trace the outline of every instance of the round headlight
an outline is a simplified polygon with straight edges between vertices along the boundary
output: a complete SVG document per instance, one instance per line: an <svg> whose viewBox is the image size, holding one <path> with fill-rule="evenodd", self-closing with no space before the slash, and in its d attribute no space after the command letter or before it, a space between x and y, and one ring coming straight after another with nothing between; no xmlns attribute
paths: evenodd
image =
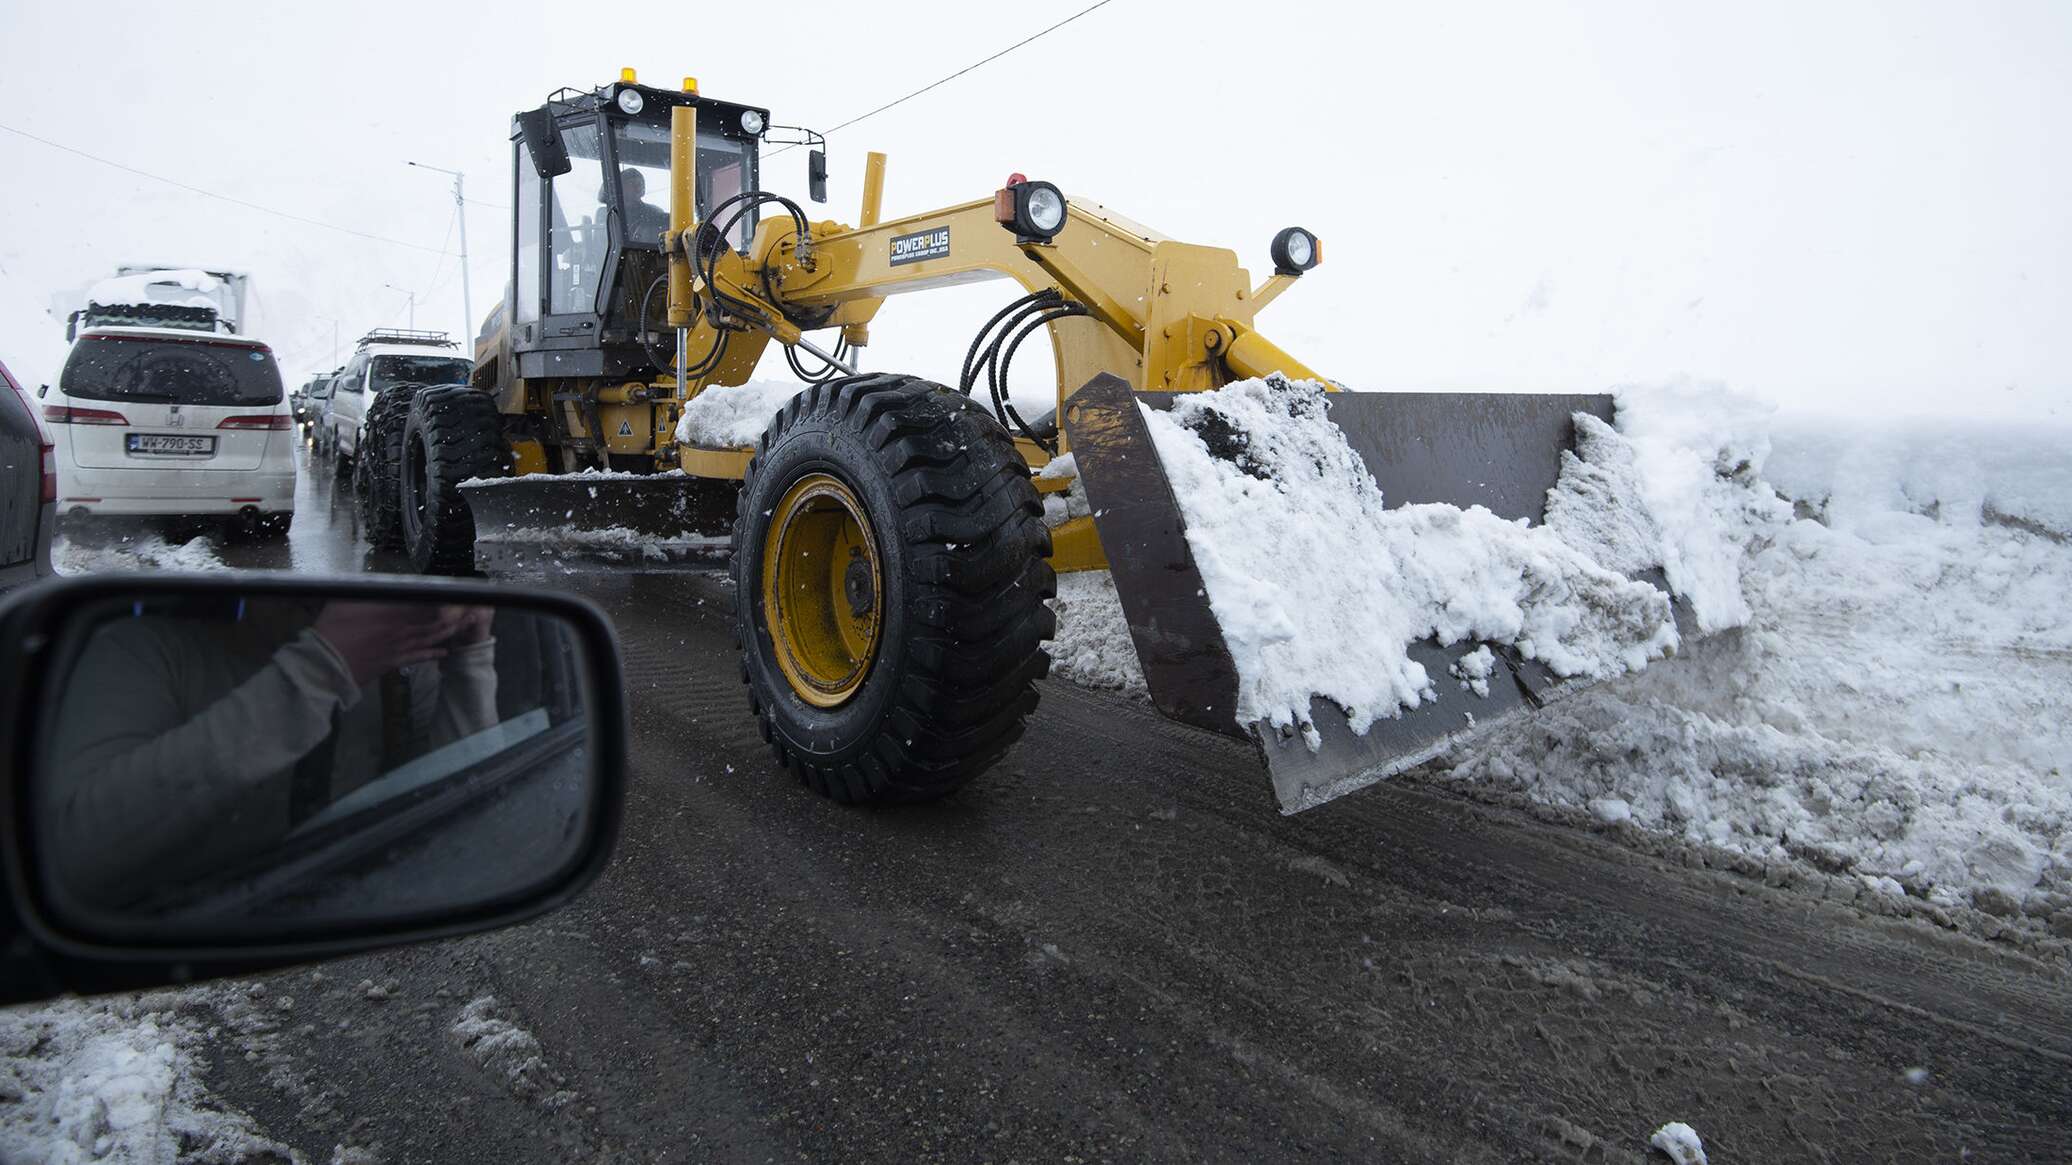
<svg viewBox="0 0 2072 1165"><path fill-rule="evenodd" d="M750 135L760 135L765 127L764 117L758 112L754 110L747 110L741 115L740 124L743 131Z"/></svg>
<svg viewBox="0 0 2072 1165"><path fill-rule="evenodd" d="M1066 209L1065 199L1055 187L1045 183L1032 183L1023 204L1023 209L1026 225L1033 229L1031 233L1047 237L1057 234L1064 224Z"/></svg>
<svg viewBox="0 0 2072 1165"><path fill-rule="evenodd" d="M1314 267L1320 259L1318 243L1314 235L1300 227L1288 227L1276 234L1270 247L1271 257L1278 274L1299 274Z"/></svg>
<svg viewBox="0 0 2072 1165"><path fill-rule="evenodd" d="M644 98L640 92L630 87L619 91L616 102L621 111L629 115L637 115L644 109Z"/></svg>

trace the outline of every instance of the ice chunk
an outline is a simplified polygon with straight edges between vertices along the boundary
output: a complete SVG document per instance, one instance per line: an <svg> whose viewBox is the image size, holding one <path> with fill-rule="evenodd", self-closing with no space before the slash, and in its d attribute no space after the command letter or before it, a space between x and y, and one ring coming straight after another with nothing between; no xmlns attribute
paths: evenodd
<svg viewBox="0 0 2072 1165"><path fill-rule="evenodd" d="M1650 1146L1669 1156L1678 1165L1708 1165L1707 1158L1698 1134L1687 1124L1680 1122L1670 1122L1663 1125L1652 1134L1649 1141Z"/></svg>

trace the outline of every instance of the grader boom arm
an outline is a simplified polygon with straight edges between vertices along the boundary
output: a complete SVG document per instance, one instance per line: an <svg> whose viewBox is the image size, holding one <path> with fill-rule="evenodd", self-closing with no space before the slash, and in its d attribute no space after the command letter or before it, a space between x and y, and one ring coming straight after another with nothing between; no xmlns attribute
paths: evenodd
<svg viewBox="0 0 2072 1165"><path fill-rule="evenodd" d="M1257 298L1272 299L1290 280L1279 275L1254 293L1234 251L1168 240L1096 204L1071 201L1063 228L1047 241L1019 237L996 219L997 199L985 199L855 229L815 223L808 265L799 260L796 234L773 220L752 251L762 257L722 276L739 288L769 287L775 306L794 319L822 318L822 327L866 328L891 296L996 279L1012 280L1031 293L1054 289L1088 313L1049 325L1061 398L1101 373L1121 375L1141 391L1196 391L1272 371L1313 379L1315 372L1258 335L1254 328Z"/></svg>

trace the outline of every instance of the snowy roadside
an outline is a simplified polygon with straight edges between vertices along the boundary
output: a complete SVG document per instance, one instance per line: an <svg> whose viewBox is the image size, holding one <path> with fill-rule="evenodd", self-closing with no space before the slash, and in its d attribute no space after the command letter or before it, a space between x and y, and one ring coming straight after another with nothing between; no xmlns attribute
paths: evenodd
<svg viewBox="0 0 2072 1165"><path fill-rule="evenodd" d="M1550 531L1624 571L1659 564L1711 632L1630 674L1613 653L1574 669L1610 681L1480 737L1418 771L1466 791L1520 796L1550 808L1762 861L1796 863L1854 884L1866 900L1971 906L2007 921L2072 937L2072 433L1881 425L1864 422L1778 423L1765 410L1690 388L1622 395L1617 430L1583 434L1583 459L1550 507ZM1418 684L1449 681L1403 671L1392 652L1423 617L1449 641L1532 592L1488 587L1492 571L1410 576L1412 600L1429 608L1406 622L1401 566L1414 541L1373 554L1391 534L1384 523L1362 518L1363 547L1336 548L1354 536L1279 504L1266 557L1224 572L1243 581L1243 604L1217 606L1219 621L1270 630L1282 599L1265 564L1301 578L1285 591L1315 594L1308 560L1339 555L1367 577L1396 570L1385 595L1356 579L1347 593L1393 604L1385 619L1284 609L1336 651L1354 633L1384 633L1361 649L1393 671L1380 689L1331 673L1346 657L1301 663L1374 703L1414 704ZM1113 584L1104 575L1062 578L1054 674L1081 683L1143 694ZM1543 568L1527 559L1486 560L1498 581ZM1212 601L1218 599L1215 554L1234 553L1229 531L1203 566ZM1183 469L1195 508L1210 481ZM1617 494L1635 494L1646 504L1622 513ZM1530 544L1508 531L1493 532L1519 548ZM1626 562L1636 544L1653 557ZM1288 522L1319 524L1291 535ZM1053 501L1053 523L1071 502Z"/></svg>
<svg viewBox="0 0 2072 1165"><path fill-rule="evenodd" d="M205 988L91 1000L68 999L37 1008L0 1010L0 1161L60 1165L90 1161L144 1165L185 1161L240 1162L305 1162L305 1156L262 1135L247 1116L221 1104L209 1092L197 1067L212 1033L195 1015L196 1004L210 998Z"/></svg>
<svg viewBox="0 0 2072 1165"><path fill-rule="evenodd" d="M220 571L228 569L218 552L218 547L209 537L199 536L183 542L170 542L160 535L147 533L121 534L108 533L81 538L61 533L52 546L52 564L58 574L68 575L121 571Z"/></svg>

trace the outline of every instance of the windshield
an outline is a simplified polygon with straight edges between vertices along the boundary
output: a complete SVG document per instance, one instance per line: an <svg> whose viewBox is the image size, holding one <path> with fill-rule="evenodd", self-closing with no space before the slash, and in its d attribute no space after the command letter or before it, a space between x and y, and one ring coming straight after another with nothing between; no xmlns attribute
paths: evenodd
<svg viewBox="0 0 2072 1165"><path fill-rule="evenodd" d="M624 236L629 245L659 246L659 235L668 223L670 157L668 124L638 121L613 122L622 207L627 227ZM754 158L752 143L700 132L697 155L697 212L701 221L721 202L752 187ZM744 215L728 234L735 247L746 246L757 218L753 211Z"/></svg>
<svg viewBox="0 0 2072 1165"><path fill-rule="evenodd" d="M372 388L377 392L397 384L412 383L432 385L463 384L467 382L472 367L470 362L462 358L403 355L382 355L371 358Z"/></svg>
<svg viewBox="0 0 2072 1165"><path fill-rule="evenodd" d="M275 404L283 400L283 387L275 361L267 350L246 345L166 338L86 336L75 345L64 366L59 386L65 393L81 399L203 405L244 406Z"/></svg>

